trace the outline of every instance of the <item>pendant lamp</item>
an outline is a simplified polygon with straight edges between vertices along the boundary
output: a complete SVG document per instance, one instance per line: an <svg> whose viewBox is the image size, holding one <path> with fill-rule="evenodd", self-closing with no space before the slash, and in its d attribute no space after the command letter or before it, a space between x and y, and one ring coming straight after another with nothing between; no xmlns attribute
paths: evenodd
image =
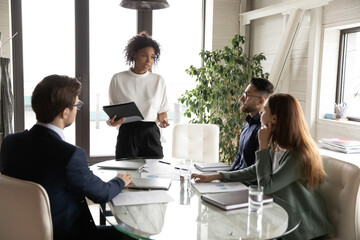
<svg viewBox="0 0 360 240"><path fill-rule="evenodd" d="M120 4L121 7L132 9L145 11L148 10L152 10L168 8L170 6L168 2L165 0L122 0L122 1Z"/></svg>

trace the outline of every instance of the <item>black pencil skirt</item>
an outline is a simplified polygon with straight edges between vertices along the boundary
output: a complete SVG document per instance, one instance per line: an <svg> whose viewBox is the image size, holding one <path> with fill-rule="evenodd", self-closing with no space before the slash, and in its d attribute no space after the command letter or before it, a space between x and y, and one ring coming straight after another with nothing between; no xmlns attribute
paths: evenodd
<svg viewBox="0 0 360 240"><path fill-rule="evenodd" d="M163 149L161 145L160 136L160 131L158 127L155 122L147 122L140 121L128 123L121 125L117 138L116 151L116 158L124 158L139 157L143 157L151 159L156 159L163 158Z"/></svg>

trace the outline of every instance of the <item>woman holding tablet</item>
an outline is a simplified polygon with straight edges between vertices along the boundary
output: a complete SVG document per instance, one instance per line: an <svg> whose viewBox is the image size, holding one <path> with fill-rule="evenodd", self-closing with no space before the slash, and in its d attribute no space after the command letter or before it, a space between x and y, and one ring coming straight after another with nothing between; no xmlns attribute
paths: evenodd
<svg viewBox="0 0 360 240"><path fill-rule="evenodd" d="M109 89L109 94L110 104L115 104L131 102L135 102L145 120L141 121L121 124L126 120L123 118L115 121L116 115L107 121L108 126L115 126L119 127L116 148L116 158L135 158L139 157L150 158L163 158L163 152L160 140L160 132L159 127L165 128L169 125L167 117L167 113L170 109L167 97L165 81L162 76L151 72L153 65L156 64L160 56L160 45L144 31L130 39L125 49L126 64L130 65L130 69L116 74L112 78Z"/></svg>

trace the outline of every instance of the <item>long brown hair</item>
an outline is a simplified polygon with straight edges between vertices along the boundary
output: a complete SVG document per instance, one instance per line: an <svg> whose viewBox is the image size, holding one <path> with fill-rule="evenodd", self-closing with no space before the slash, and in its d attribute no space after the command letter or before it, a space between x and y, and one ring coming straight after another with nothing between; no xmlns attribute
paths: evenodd
<svg viewBox="0 0 360 240"><path fill-rule="evenodd" d="M304 168L305 183L311 188L324 182L325 171L324 171L321 157L316 144L312 138L309 131L299 102L292 96L288 94L278 93L270 96L268 102L269 107L272 114L276 114L277 118L277 123L274 129L271 142L272 147L276 144L280 147L288 150L292 153L297 152L299 157L296 162ZM298 155L294 154L295 158Z"/></svg>

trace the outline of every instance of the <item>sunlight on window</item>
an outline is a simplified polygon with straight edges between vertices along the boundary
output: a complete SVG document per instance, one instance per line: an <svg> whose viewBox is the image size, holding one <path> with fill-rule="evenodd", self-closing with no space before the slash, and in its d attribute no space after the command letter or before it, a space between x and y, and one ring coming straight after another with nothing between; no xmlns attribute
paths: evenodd
<svg viewBox="0 0 360 240"><path fill-rule="evenodd" d="M168 0L170 8L157 11L153 11L153 37L161 46L161 53L160 60L153 71L163 76L166 82L167 86L168 99L173 109L168 114L171 125L165 129L161 129L164 152L164 156L171 156L171 140L172 128L175 122L187 121L182 115L183 107L178 102L178 98L187 90L195 88L195 81L184 71L192 65L199 67L201 66L201 59L199 55L201 50L202 34L202 0Z"/></svg>
<svg viewBox="0 0 360 240"><path fill-rule="evenodd" d="M31 97L33 90L37 84L45 77L52 74L66 75L74 77L75 63L75 50L74 9L74 4L73 0L55 0L51 1L45 0L33 0L31 1L22 1L23 35L24 80L25 122L25 129L30 129L36 122L35 115L31 107ZM68 127L65 131L66 140L75 145L75 123Z"/></svg>
<svg viewBox="0 0 360 240"><path fill-rule="evenodd" d="M347 47L346 51L344 55L345 56L344 63L345 61L344 78L344 91L343 96L344 102L348 103L347 117L355 117L360 119L360 67L359 69L360 63L360 32L355 33L351 33L347 34Z"/></svg>
<svg viewBox="0 0 360 240"><path fill-rule="evenodd" d="M137 34L137 11L130 9L126 9L119 6L119 0L93 0L89 2L90 50L90 105L90 156L114 155L116 142L117 129L106 125L107 115L103 112L102 107L109 104L108 89L111 78L115 73L129 69L125 63L123 51L129 39ZM75 76L75 19L74 0L35 0L31 1L22 1L23 28L25 112L25 127L29 129L36 123L35 115L31 108L31 95L35 85L46 76L52 74ZM160 43L162 51L159 64L154 68L154 72L161 74L166 81L169 100L173 108L167 115L173 127L174 119L174 108L182 109L177 103L180 96L187 89L192 89L196 83L184 71L192 65L200 68L201 60L199 54L201 50L202 34L202 0L168 0L171 8L153 11L153 38ZM64 131L68 142L75 144L75 122ZM171 144L171 127L162 131L164 143ZM180 114L177 119L180 121Z"/></svg>
<svg viewBox="0 0 360 240"><path fill-rule="evenodd" d="M124 53L123 52L128 40L136 34L136 11L131 9L126 9L119 6L119 0L95 0L90 2L90 156L115 155L116 138L118 133L117 129L106 124L108 117L102 109L103 105L109 105L109 99L108 95L110 80L115 73L126 70L129 67L125 64Z"/></svg>

